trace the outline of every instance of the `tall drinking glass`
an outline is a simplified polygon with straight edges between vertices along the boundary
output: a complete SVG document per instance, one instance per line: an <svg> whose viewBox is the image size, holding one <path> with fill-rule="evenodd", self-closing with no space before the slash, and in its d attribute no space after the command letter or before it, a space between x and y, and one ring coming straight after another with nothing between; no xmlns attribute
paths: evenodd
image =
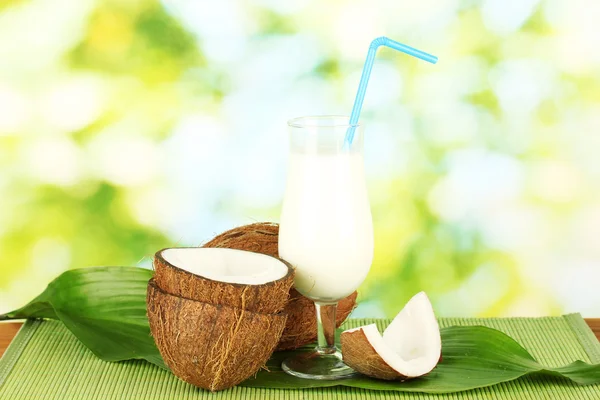
<svg viewBox="0 0 600 400"><path fill-rule="evenodd" d="M290 149L286 188L280 221L279 240L279 255L296 268L295 279L295 288L302 294L315 302L318 332L318 344L314 351L283 361L282 368L288 373L299 377L315 379L338 379L351 375L354 371L342 362L341 355L334 343L335 321L337 302L355 291L365 278L370 268L373 256L373 237L372 220L366 186L363 162L363 128L358 124L353 126L355 130L354 139L350 145L344 144L345 133L352 127L347 116L318 116L292 119L288 123L290 131Z"/></svg>

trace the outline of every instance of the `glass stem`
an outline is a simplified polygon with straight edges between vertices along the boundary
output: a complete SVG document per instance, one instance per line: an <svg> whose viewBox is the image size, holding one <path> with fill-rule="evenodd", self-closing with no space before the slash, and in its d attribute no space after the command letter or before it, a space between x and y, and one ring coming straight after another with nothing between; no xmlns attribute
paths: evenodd
<svg viewBox="0 0 600 400"><path fill-rule="evenodd" d="M321 303L315 302L318 334L318 339L317 352L324 354L331 354L336 352L335 341L336 319L336 315L337 303Z"/></svg>

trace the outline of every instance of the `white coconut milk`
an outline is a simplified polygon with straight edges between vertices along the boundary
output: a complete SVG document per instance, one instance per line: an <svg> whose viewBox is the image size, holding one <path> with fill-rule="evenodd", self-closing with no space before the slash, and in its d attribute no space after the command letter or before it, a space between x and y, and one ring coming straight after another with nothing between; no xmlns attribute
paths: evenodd
<svg viewBox="0 0 600 400"><path fill-rule="evenodd" d="M287 183L280 223L279 240L279 254L296 268L295 287L302 294L314 300L335 301L344 298L358 288L368 273L373 257L373 242L372 221L366 187L362 155L358 153L326 154L313 154L291 153L289 158Z"/></svg>

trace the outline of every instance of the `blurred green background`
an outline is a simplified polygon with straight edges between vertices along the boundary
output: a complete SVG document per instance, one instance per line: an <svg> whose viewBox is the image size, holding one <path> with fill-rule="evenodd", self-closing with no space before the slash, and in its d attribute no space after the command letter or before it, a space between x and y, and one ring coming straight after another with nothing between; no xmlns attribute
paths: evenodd
<svg viewBox="0 0 600 400"><path fill-rule="evenodd" d="M588 316L600 316L600 28L600 2L593 0L423 0L416 2L389 0L349 1L279 0L236 1L156 0L101 1L91 0L0 0L0 312L21 306L65 269L97 265L149 265L154 251L165 246L201 244L215 234L238 225L263 220L277 221L283 194L287 152L286 119L315 114L349 114L369 41L382 34L440 56L435 67L384 48L379 52L361 118L366 127L366 165L375 230L376 254L371 273L362 287L357 316L391 316L418 290L427 290L439 315L537 315L579 311Z"/></svg>

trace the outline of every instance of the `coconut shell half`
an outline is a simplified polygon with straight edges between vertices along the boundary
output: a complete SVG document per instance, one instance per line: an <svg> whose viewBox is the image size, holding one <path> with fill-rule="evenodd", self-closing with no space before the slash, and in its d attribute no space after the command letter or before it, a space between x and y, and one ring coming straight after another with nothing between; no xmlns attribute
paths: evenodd
<svg viewBox="0 0 600 400"><path fill-rule="evenodd" d="M226 249L180 248L171 248L158 251L155 255L153 264L155 272L154 278L159 287L167 292L177 296L217 305L223 305L255 312L267 314L278 313L284 309L288 301L289 291L293 284L293 269L289 263L271 256L236 250ZM166 255L175 251L200 253L215 252L224 254L218 254L214 257L206 257L207 261L203 268L211 269L210 263L228 263L225 259L233 253L243 253L243 257L235 257L237 263L251 262L255 265L257 257L263 257L267 259L258 261L266 264L276 262L281 264L286 270L284 275L277 279L256 283L217 280L202 275L202 270L192 273L187 265L171 263ZM236 268L243 269L244 265L237 265Z"/></svg>
<svg viewBox="0 0 600 400"><path fill-rule="evenodd" d="M278 257L278 239L279 225L275 223L261 222L242 226L229 230L218 235L202 246L210 248L229 248L250 251ZM277 350L292 350L317 340L316 313L313 301L303 296L293 288L289 291L289 299L284 311L288 316L286 326ZM336 317L336 328L342 324L356 306L357 291L338 302Z"/></svg>
<svg viewBox="0 0 600 400"><path fill-rule="evenodd" d="M285 326L286 315L282 314L262 314L220 305L204 303L171 295L162 290L152 279L149 283L147 294L148 317L153 338L166 364L175 375L186 382L211 391L219 391L236 385L253 375L266 363L278 343Z"/></svg>
<svg viewBox="0 0 600 400"><path fill-rule="evenodd" d="M341 348L344 362L357 371L370 377L387 380L405 380L421 376L428 373L437 365L441 355L441 338L438 324L428 298L424 292L420 292L411 299L381 335L375 324L368 325L344 331L341 335Z"/></svg>

